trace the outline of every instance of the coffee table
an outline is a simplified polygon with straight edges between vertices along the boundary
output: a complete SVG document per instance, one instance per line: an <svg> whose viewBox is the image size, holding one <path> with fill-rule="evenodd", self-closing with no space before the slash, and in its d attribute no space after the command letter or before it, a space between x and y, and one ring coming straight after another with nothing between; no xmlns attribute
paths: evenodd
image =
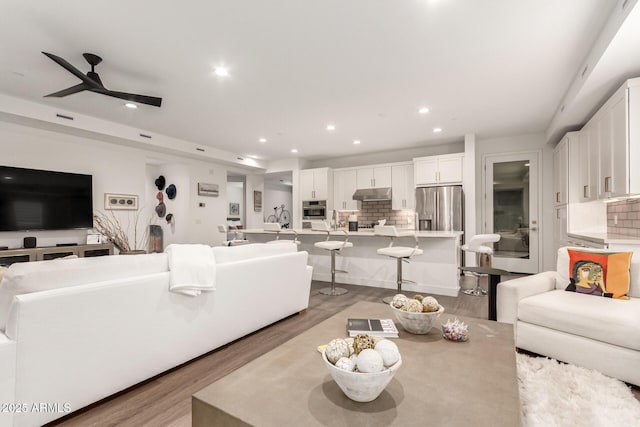
<svg viewBox="0 0 640 427"><path fill-rule="evenodd" d="M347 398L331 378L316 347L338 337L346 337L346 318L394 318L391 308L381 303L359 302L274 349L193 395L192 402L192 426L328 426L470 426L520 425L520 409L512 325L458 316L470 325L470 341L462 343L446 341L435 327L428 335L413 335L405 332L397 321L400 337L395 339L403 358L403 364L391 382L377 399L368 403L358 403ZM455 317L445 312L439 320Z"/></svg>

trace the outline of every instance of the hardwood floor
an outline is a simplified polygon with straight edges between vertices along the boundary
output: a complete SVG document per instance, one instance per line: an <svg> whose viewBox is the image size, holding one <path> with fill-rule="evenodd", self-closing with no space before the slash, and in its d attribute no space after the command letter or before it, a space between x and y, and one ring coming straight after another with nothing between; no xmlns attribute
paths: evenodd
<svg viewBox="0 0 640 427"><path fill-rule="evenodd" d="M309 307L304 313L289 317L200 357L192 361L70 415L48 425L73 426L157 426L186 427L191 426L191 395L266 352L292 338L358 301L381 301L383 297L394 293L393 290L340 284L350 292L338 297L325 296L317 292L328 283L313 281ZM458 297L435 296L449 314L483 318L487 319L487 297L472 297L461 293ZM463 277L462 288L472 287L471 278ZM640 401L640 391L634 390L636 396Z"/></svg>

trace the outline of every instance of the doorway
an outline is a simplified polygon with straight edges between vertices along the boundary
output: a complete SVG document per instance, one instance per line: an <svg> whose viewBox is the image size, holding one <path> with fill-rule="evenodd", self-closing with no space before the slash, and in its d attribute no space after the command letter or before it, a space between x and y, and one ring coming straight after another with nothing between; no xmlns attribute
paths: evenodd
<svg viewBox="0 0 640 427"><path fill-rule="evenodd" d="M484 156L484 181L483 232L499 234L501 239L494 244L493 267L519 273L537 273L539 269L539 220L540 216L539 207L539 152L525 152L509 154L489 155Z"/></svg>
<svg viewBox="0 0 640 427"><path fill-rule="evenodd" d="M293 176L292 171L283 171L281 172L267 173L264 177L264 206L263 210L264 216L264 222L279 222L282 228L293 228L293 216L295 212L293 205Z"/></svg>

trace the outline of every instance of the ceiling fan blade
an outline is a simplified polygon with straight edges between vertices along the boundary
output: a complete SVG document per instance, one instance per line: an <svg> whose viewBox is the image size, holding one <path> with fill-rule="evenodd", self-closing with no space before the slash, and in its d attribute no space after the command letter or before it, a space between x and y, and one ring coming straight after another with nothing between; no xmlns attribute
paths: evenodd
<svg viewBox="0 0 640 427"><path fill-rule="evenodd" d="M159 107L161 106L162 98L148 96L128 93L113 91L103 88L92 88L88 89L94 92L117 98L135 102L149 105Z"/></svg>
<svg viewBox="0 0 640 427"><path fill-rule="evenodd" d="M59 65L77 77L81 80L87 85L93 88L96 87L101 87L98 83L88 77L64 59L60 57L46 52L41 52L43 53Z"/></svg>
<svg viewBox="0 0 640 427"><path fill-rule="evenodd" d="M44 96L47 97L63 97L80 92L82 91L91 89L89 86L84 83L80 83L80 84L73 86L63 90L46 95Z"/></svg>

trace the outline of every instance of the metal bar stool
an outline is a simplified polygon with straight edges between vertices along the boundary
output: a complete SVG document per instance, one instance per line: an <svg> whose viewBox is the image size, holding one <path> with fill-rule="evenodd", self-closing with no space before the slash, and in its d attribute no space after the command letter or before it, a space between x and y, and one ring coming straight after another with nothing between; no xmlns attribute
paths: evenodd
<svg viewBox="0 0 640 427"><path fill-rule="evenodd" d="M402 293L402 282L415 283L414 281L403 279L402 270L402 261L409 263L409 259L415 255L420 255L424 253L419 247L419 243L417 233L412 234L415 240L415 247L409 247L393 246L395 239L399 234L395 226L379 225L374 227L374 234L382 236L387 236L391 238L389 246L377 250L377 254L390 257L395 258L397 262L397 293ZM394 296L390 296L383 298L383 302L389 304L392 300Z"/></svg>
<svg viewBox="0 0 640 427"><path fill-rule="evenodd" d="M343 270L336 270L335 265L335 259L336 253L340 253L341 249L354 247L352 243L348 241L348 232L345 230L336 230L344 233L346 236L344 241L334 240L330 240L330 232L332 231L329 225L326 221L312 221L311 225L312 231L321 231L327 233L327 239L324 241L314 243L314 247L331 251L331 288L323 288L319 290L320 294L334 296L342 295L348 292L348 290L343 288L336 288L335 283L335 273L340 272L347 273Z"/></svg>
<svg viewBox="0 0 640 427"><path fill-rule="evenodd" d="M276 238L277 239L265 242L268 244L285 243L292 243L298 245L302 244L298 239L298 234L295 230L291 229L284 232L283 231L279 223L263 223L263 230L267 232L276 232ZM294 234L294 239L292 240L284 239L280 240L280 233L285 234Z"/></svg>
<svg viewBox="0 0 640 427"><path fill-rule="evenodd" d="M480 234L472 237L469 242L461 247L462 250L466 252L472 252L476 254L476 262L479 267L491 268L493 249L493 243L498 242L501 236L498 234ZM475 278L476 285L475 288L463 290L464 294L475 296L483 296L487 294L487 290L480 287L479 277L486 274L483 274L472 272L471 273Z"/></svg>

